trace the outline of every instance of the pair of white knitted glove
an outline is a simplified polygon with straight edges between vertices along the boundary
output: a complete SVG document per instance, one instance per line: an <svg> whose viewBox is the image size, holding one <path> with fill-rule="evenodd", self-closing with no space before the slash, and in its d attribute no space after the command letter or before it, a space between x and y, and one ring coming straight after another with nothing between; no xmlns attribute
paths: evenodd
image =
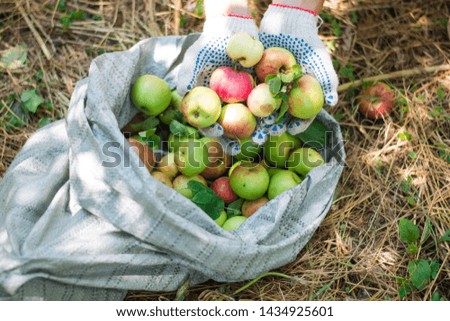
<svg viewBox="0 0 450 321"><path fill-rule="evenodd" d="M237 32L246 32L261 41L265 48L274 47L282 47L292 52L305 74L313 75L321 84L324 94L325 102L332 107L337 103L338 99L337 89L338 85L338 79L330 57L318 35L318 16L313 12L297 7L271 4L267 10L261 22L259 32L253 18L233 15L216 17L206 20L204 26L202 34L186 53L179 73L177 90L179 94L183 95L197 85L208 86L211 73L219 66L231 66L232 62L225 51L229 38ZM307 129L314 119L286 118L283 123L275 124L276 112L270 116L258 120L258 125L252 136L252 142L261 145L266 141L269 135L277 136L282 134L286 131L293 135L299 134ZM223 137L223 128L217 123L208 128L199 129L203 135L210 137L219 137L228 154L235 155L240 152L240 143Z"/></svg>

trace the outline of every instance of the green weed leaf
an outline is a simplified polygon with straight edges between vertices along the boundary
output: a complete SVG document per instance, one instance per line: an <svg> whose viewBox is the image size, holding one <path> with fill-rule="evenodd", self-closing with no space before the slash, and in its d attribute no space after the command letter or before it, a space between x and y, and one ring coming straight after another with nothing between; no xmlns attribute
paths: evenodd
<svg viewBox="0 0 450 321"><path fill-rule="evenodd" d="M220 197L216 195L214 191L208 187L197 181L192 180L188 182L188 186L192 191L193 196L191 200L195 204L204 211L214 220L218 218L220 214L224 209L224 201Z"/></svg>
<svg viewBox="0 0 450 321"><path fill-rule="evenodd" d="M449 242L450 240L450 229L448 230L446 230L445 234L441 237L439 241L443 242L445 241Z"/></svg>
<svg viewBox="0 0 450 321"><path fill-rule="evenodd" d="M313 148L319 149L325 147L326 145L328 129L321 123L317 120L314 120L308 128L303 132L297 135L297 136L304 144L308 145Z"/></svg>
<svg viewBox="0 0 450 321"><path fill-rule="evenodd" d="M419 228L411 221L407 219L401 218L398 223L398 227L400 238L403 242L408 243L412 243L416 242L419 238Z"/></svg>
<svg viewBox="0 0 450 321"><path fill-rule="evenodd" d="M238 216L242 214L241 209L244 199L239 198L239 199L236 200L229 204L226 210L227 212L227 218L230 218L234 216Z"/></svg>
<svg viewBox="0 0 450 321"><path fill-rule="evenodd" d="M399 289L399 295L401 299L405 298L408 294L409 293L413 290L411 286L412 285L407 284L403 284Z"/></svg>
<svg viewBox="0 0 450 321"><path fill-rule="evenodd" d="M23 91L20 98L22 102L25 109L32 113L35 113L37 109L44 101L44 100L37 92L37 90L25 90L27 91Z"/></svg>
<svg viewBox="0 0 450 321"><path fill-rule="evenodd" d="M294 82L295 82L303 76L303 74L302 67L299 65L297 64L292 67L294 78Z"/></svg>
<svg viewBox="0 0 450 321"><path fill-rule="evenodd" d="M190 133L186 126L180 122L176 120L172 120L169 126L170 132L175 135L183 137L191 135L190 134Z"/></svg>
<svg viewBox="0 0 450 321"><path fill-rule="evenodd" d="M150 130L155 128L159 125L159 121L156 117L152 116L139 123L131 125L131 128L136 131L145 131Z"/></svg>
<svg viewBox="0 0 450 321"><path fill-rule="evenodd" d="M432 279L435 279L438 273L440 268L440 264L435 261L431 260L430 262L431 274Z"/></svg>
<svg viewBox="0 0 450 321"><path fill-rule="evenodd" d="M281 89L282 83L281 79L277 76L273 78L270 78L267 83L269 86L270 92L273 94L271 95L275 95L279 93Z"/></svg>
<svg viewBox="0 0 450 321"><path fill-rule="evenodd" d="M276 117L276 122L280 122L282 120L289 108L289 103L288 105L287 99L282 99L282 101L277 118ZM285 95L287 96L286 93Z"/></svg>
<svg viewBox="0 0 450 321"><path fill-rule="evenodd" d="M412 260L408 265L408 271L410 276L410 280L413 286L418 290L422 290L429 284L432 272L430 265L426 260L420 259L418 260Z"/></svg>

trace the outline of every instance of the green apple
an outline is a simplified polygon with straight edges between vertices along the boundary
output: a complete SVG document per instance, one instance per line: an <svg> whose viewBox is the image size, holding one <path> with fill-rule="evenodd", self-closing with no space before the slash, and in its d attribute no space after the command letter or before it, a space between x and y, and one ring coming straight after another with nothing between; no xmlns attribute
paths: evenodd
<svg viewBox="0 0 450 321"><path fill-rule="evenodd" d="M223 229L228 231L235 230L247 219L247 217L239 215L240 216L234 216L226 220L222 226Z"/></svg>
<svg viewBox="0 0 450 321"><path fill-rule="evenodd" d="M234 157L238 160L244 160L248 161L257 162L260 160L260 153L262 148L263 147L259 145L252 142L251 137L249 137L244 139L240 140L240 153L239 153L235 156Z"/></svg>
<svg viewBox="0 0 450 321"><path fill-rule="evenodd" d="M214 220L219 226L223 226L223 225L227 219L227 215L225 211L222 211L219 216L219 217Z"/></svg>
<svg viewBox="0 0 450 321"><path fill-rule="evenodd" d="M273 175L270 179L270 183L268 189L268 195L269 201L285 191L298 185L302 181L300 177L295 173L291 171L287 170L282 170Z"/></svg>
<svg viewBox="0 0 450 321"><path fill-rule="evenodd" d="M305 176L309 173L309 171L318 166L324 164L324 160L322 156L316 150L312 148L303 147L297 149L293 151L288 160L287 165L288 169L293 170L299 174Z"/></svg>
<svg viewBox="0 0 450 321"><path fill-rule="evenodd" d="M191 176L199 174L207 167L208 163L208 151L207 147L203 141L198 139L189 139L189 140L181 142L179 147L175 152L175 162L179 171L183 174L187 176Z"/></svg>
<svg viewBox="0 0 450 321"><path fill-rule="evenodd" d="M289 106L288 113L295 117L303 119L309 119L315 116L319 113L322 108L324 104L324 94L321 86L318 80L311 76L305 74L298 80L297 85L292 88L289 94L288 101Z"/></svg>
<svg viewBox="0 0 450 321"><path fill-rule="evenodd" d="M194 88L183 97L180 109L188 123L197 128L204 128L213 125L218 119L221 113L222 108L220 97L211 89L207 87L199 86Z"/></svg>
<svg viewBox="0 0 450 321"><path fill-rule="evenodd" d="M230 184L233 191L240 197L247 200L254 200L263 196L266 192L268 188L270 179L269 175L267 171L261 164L248 162L241 162L238 166L233 169L230 176Z"/></svg>
<svg viewBox="0 0 450 321"><path fill-rule="evenodd" d="M169 151L173 151L177 150L181 143L190 139L195 139L199 138L199 135L198 130L192 127L185 125L185 127L188 133L187 135L176 135L172 133L169 135L168 140L168 145Z"/></svg>
<svg viewBox="0 0 450 321"><path fill-rule="evenodd" d="M167 83L162 79L154 75L150 75L146 74L141 76L136 80L131 89L131 99L134 105L141 111L150 116L156 116L165 110L169 105L171 101L171 90Z"/></svg>
<svg viewBox="0 0 450 321"><path fill-rule="evenodd" d="M238 161L233 164L232 165L228 171L228 175L230 178L232 173L236 167L241 166L239 165L243 162L242 161Z"/></svg>
<svg viewBox="0 0 450 321"><path fill-rule="evenodd" d="M300 140L296 137L286 132L279 136L269 136L269 137L264 145L264 154L266 161L270 164L280 168L284 168L291 152L292 151L300 146Z"/></svg>
<svg viewBox="0 0 450 321"><path fill-rule="evenodd" d="M268 172L270 177L271 177L275 174L279 172L284 170L284 169L276 167L271 167L267 169Z"/></svg>
<svg viewBox="0 0 450 321"><path fill-rule="evenodd" d="M175 190L186 197L190 199L193 197L192 191L189 187L188 185L189 181L194 180L201 183L205 186L207 186L207 183L205 179L200 175L189 176L183 175L178 175L173 181L172 183Z"/></svg>

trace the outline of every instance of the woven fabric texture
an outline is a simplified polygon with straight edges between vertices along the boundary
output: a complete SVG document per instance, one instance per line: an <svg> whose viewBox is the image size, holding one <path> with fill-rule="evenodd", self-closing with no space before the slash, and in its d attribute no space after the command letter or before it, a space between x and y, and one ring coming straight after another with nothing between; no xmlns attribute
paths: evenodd
<svg viewBox="0 0 450 321"><path fill-rule="evenodd" d="M48 125L33 134L18 154L0 182L0 300L122 300L129 290L168 291L177 289L188 275L194 285L212 279L221 282L232 282L246 280L282 266L295 259L325 217L331 205L335 189L342 171L345 157L341 133L337 122L323 110L317 117L330 131L330 139L322 152L327 163L314 169L301 184L271 201L260 211L251 217L236 231L224 231L205 213L181 194L152 178L124 138L120 130L138 111L131 105L129 94L131 85L138 76L148 73L164 78L172 88L176 88L177 73L185 51L199 38L197 34L184 37L162 37L143 40L127 51L103 54L93 61L87 78L79 81L73 94L66 118Z"/></svg>

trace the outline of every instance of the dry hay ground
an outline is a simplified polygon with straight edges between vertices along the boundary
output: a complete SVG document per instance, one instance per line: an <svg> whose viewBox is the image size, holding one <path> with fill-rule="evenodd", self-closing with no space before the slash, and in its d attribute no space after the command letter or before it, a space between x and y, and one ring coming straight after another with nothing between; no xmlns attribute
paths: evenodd
<svg viewBox="0 0 450 321"><path fill-rule="evenodd" d="M426 1L352 0L330 0L325 3L321 36L330 49L342 84L361 79L380 76L397 88L397 108L389 118L375 122L366 120L356 112L355 101L359 87L340 86L340 103L330 112L341 122L347 154L346 166L331 211L312 239L293 262L275 271L292 277L288 279L272 274L237 292L246 283L222 284L211 282L189 288L188 300L400 300L401 282L418 276L408 274L408 264L413 260L433 260L433 276L422 290L415 289L405 296L405 300L430 300L436 292L446 299L450 299L450 275L449 242L438 241L450 227L450 114L449 110L450 84L449 60L450 46L448 31L449 2L445 0ZM16 154L29 136L43 123L64 117L75 82L87 75L90 61L101 53L127 49L139 40L151 36L189 33L201 30L204 15L195 1L159 0L155 2L130 0L100 1L84 0L68 1L30 0L20 1L0 0L0 55L19 45L25 45L27 50L18 52L18 68L0 68L0 178L4 174ZM407 245L400 239L397 225L401 217L413 221L425 237L415 254L409 254ZM43 100L35 113L23 111L20 98L24 91L34 89ZM133 291L127 296L127 300L173 300L177 294ZM253 1L251 6L258 22L269 1ZM12 112L25 119L24 124L12 116ZM422 72L413 69L431 67Z"/></svg>

